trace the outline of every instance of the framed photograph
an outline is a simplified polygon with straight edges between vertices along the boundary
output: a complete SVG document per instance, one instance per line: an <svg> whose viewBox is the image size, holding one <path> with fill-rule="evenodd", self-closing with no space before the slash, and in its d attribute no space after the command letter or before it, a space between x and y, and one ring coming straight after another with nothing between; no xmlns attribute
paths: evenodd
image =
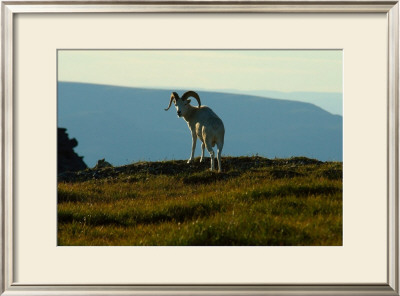
<svg viewBox="0 0 400 296"><path fill-rule="evenodd" d="M94 1L2 1L1 168L1 253L1 292L5 295L389 295L399 295L398 155L399 97L399 3L395 1L277 1Z"/></svg>

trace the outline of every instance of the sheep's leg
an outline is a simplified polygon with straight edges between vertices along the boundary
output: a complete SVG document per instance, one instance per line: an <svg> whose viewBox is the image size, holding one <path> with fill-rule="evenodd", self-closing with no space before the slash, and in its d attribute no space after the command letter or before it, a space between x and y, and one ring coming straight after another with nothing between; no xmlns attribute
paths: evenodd
<svg viewBox="0 0 400 296"><path fill-rule="evenodd" d="M206 148L210 155L211 159L211 169L210 169L211 171L214 170L214 156L215 158L214 152L212 148L212 145L210 143L206 143Z"/></svg>
<svg viewBox="0 0 400 296"><path fill-rule="evenodd" d="M222 145L217 143L217 148L218 146L217 153L218 169L219 172L223 171L222 170L221 165L221 159L222 149Z"/></svg>
<svg viewBox="0 0 400 296"><path fill-rule="evenodd" d="M192 162L194 158L194 154L196 146L196 143L197 139L195 134L193 132L192 135L192 146L191 155L188 161L187 162L187 163L191 163Z"/></svg>
<svg viewBox="0 0 400 296"><path fill-rule="evenodd" d="M204 154L205 146L204 142L202 142L201 149L202 149L201 153L201 157L200 162L203 162L204 158Z"/></svg>

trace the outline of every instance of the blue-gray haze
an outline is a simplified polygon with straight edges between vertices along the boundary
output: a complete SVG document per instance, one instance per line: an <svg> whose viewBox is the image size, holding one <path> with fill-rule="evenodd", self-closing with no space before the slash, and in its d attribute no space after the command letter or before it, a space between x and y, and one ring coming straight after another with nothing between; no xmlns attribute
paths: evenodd
<svg viewBox="0 0 400 296"><path fill-rule="evenodd" d="M89 167L94 166L98 159L104 158L114 165L121 165L139 161L150 161L174 159L186 159L190 156L191 142L190 132L185 121L177 117L174 107L167 112L163 110L167 106L172 90L182 94L184 90L174 90L147 89L76 83L58 82L58 127L65 127L71 138L77 138L79 145L74 149L79 155L84 156L84 160ZM224 121L226 131L223 155L238 156L256 154L270 158L280 157L304 156L321 160L342 160L342 116L332 114L312 104L279 99L274 99L245 95L199 91L203 105L209 105ZM200 144L198 141L196 149L196 156L200 156Z"/></svg>

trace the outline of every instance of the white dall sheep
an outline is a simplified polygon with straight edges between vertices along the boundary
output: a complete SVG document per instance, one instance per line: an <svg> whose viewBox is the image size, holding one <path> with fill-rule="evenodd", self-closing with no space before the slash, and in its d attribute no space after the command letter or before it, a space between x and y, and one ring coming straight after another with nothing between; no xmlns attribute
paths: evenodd
<svg viewBox="0 0 400 296"><path fill-rule="evenodd" d="M211 158L211 170L214 170L214 152L212 147L216 144L218 149L217 151L218 171L221 172L221 155L224 142L224 137L225 131L223 122L208 106L201 106L201 102L198 94L193 91L188 91L181 96L181 99L176 92L172 92L170 99L169 106L164 110L168 111L173 101L176 108L178 117L183 117L187 123L192 135L192 146L191 155L187 163L191 163L193 161L197 138L199 138L202 143L202 150L200 162L202 162L204 158L204 148L207 148ZM190 105L191 100L187 97L193 97L197 100L199 105L198 107Z"/></svg>

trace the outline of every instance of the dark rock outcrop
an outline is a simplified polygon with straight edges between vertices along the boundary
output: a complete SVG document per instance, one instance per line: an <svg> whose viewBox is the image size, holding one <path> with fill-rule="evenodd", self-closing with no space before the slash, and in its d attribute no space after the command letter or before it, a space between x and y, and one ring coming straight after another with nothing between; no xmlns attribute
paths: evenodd
<svg viewBox="0 0 400 296"><path fill-rule="evenodd" d="M74 148L78 145L78 141L74 138L70 140L65 128L58 128L58 158L58 174L66 172L71 172L83 170L87 168L87 165L83 162L83 157L79 156L75 153Z"/></svg>

